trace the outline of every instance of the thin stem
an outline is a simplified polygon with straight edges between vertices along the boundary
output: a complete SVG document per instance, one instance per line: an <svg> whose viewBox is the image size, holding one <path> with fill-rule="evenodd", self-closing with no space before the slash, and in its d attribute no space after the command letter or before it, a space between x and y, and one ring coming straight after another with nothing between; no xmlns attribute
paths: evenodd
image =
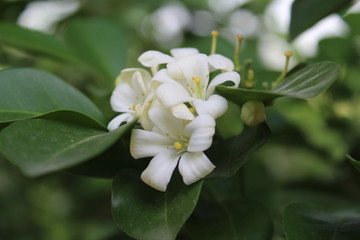
<svg viewBox="0 0 360 240"><path fill-rule="evenodd" d="M211 31L212 38L212 42L210 55L215 54L216 52L217 43L217 39L219 34L219 32L215 30Z"/></svg>

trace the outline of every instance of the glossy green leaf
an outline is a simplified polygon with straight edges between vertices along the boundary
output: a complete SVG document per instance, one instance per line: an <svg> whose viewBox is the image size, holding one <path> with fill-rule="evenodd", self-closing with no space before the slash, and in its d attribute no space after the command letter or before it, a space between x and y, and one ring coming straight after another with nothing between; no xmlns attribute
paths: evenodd
<svg viewBox="0 0 360 240"><path fill-rule="evenodd" d="M353 0L330 0L332 1L324 0L295 0L292 5L291 12L290 30L289 28L290 35L289 37L292 41L299 35L306 30L314 25L319 21L327 16L331 14L339 11L350 4Z"/></svg>
<svg viewBox="0 0 360 240"><path fill-rule="evenodd" d="M349 162L360 172L360 161L352 157L348 154L347 153L346 157Z"/></svg>
<svg viewBox="0 0 360 240"><path fill-rule="evenodd" d="M106 122L105 118L98 108L84 95L79 91L51 74L35 69L7 69L0 71L0 123L10 122L25 119L37 117L51 112L63 110L71 111L80 113L98 122L100 126L106 126Z"/></svg>
<svg viewBox="0 0 360 240"><path fill-rule="evenodd" d="M69 172L78 175L91 177L102 178L114 178L119 171L120 170L128 168L139 169L145 169L148 163L148 159L141 159L135 160L131 155L129 149L125 147L119 142L115 144L110 148L103 153L90 160L75 166L71 168L65 170Z"/></svg>
<svg viewBox="0 0 360 240"><path fill-rule="evenodd" d="M236 136L214 144L206 153L209 158L216 167L212 173L206 177L209 178L219 178L217 177L226 178L232 176L236 171L248 161L253 153L259 149L266 141L270 134L270 130L267 125L264 123L253 127L245 127L242 133Z"/></svg>
<svg viewBox="0 0 360 240"><path fill-rule="evenodd" d="M125 125L111 132L83 126L71 123L48 119L31 119L14 122L0 132L0 148L2 153L7 159L20 168L25 175L32 176L37 176L76 165L95 157L103 152L116 142L120 137L133 127L133 122ZM119 161L121 160L121 156L119 156Z"/></svg>
<svg viewBox="0 0 360 240"><path fill-rule="evenodd" d="M105 20L85 19L79 19L70 23L66 32L65 35L66 42L70 45L77 54L82 57L83 61L100 73L108 80L107 84L113 86L116 77L124 66L127 53L127 44L125 38L126 34L121 31L121 27L110 21Z"/></svg>
<svg viewBox="0 0 360 240"><path fill-rule="evenodd" d="M218 86L216 89L217 93L232 101L240 106L247 101L252 100L257 100L259 101L268 102L279 97L286 96L298 98L312 98L328 88L338 77L340 73L340 67L338 64L328 61L316 63L307 66L290 75L272 89L267 91L263 90L235 88L231 88L223 86Z"/></svg>
<svg viewBox="0 0 360 240"><path fill-rule="evenodd" d="M201 199L193 214L190 218L186 225L190 233L191 239L196 240L215 240L224 239L245 240L249 239L254 240L258 240L271 239L273 231L273 224L269 213L265 206L252 200L246 199L240 199L235 201L225 202L206 201Z"/></svg>
<svg viewBox="0 0 360 240"><path fill-rule="evenodd" d="M341 240L360 239L360 209L355 210L355 209L346 208L326 210L308 206L308 205L301 203L292 203L285 209L284 218L284 224L286 239L291 240L315 239L318 240Z"/></svg>
<svg viewBox="0 0 360 240"><path fill-rule="evenodd" d="M141 240L170 240L175 239L177 234L194 209L197 202L202 185L202 180L189 186L185 185L180 179L172 179L166 192L160 192L148 186L140 180L140 173L133 175L126 172L121 172L114 180L113 184L112 201L112 210L115 221L123 231L133 238Z"/></svg>
<svg viewBox="0 0 360 240"><path fill-rule="evenodd" d="M68 46L54 38L53 36L37 31L24 28L14 23L6 22L2 22L0 25L0 41L6 44L29 51L36 53L44 54L48 56L53 57L70 62L75 63L80 63L80 60Z"/></svg>

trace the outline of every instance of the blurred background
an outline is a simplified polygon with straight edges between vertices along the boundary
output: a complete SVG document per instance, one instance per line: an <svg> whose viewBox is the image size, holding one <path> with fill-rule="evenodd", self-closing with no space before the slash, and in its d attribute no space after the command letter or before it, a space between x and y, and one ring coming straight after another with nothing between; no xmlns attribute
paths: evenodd
<svg viewBox="0 0 360 240"><path fill-rule="evenodd" d="M354 2L350 8L328 16L306 31L290 43L288 37L292 0L211 0L155 1L135 0L131 1L111 0L56 0L52 1L2 0L0 4L0 69L19 67L31 67L49 71L85 92L104 112L110 120L114 115L109 106L109 99L117 74L125 67L141 67L136 58L143 52L151 49L167 52L174 47L195 47L207 55L210 51L211 41L210 33L214 28L220 32L217 52L232 59L234 53L236 33L245 36L240 55L240 63L250 63L255 73L256 87L261 88L263 82L271 82L280 74L285 62L284 51L291 50L294 54L290 67L305 61L310 63L327 60L342 64L342 75L328 91L313 99L306 101L286 98L277 100L274 105L267 109L268 122L273 134L268 141L243 168L246 179L247 196L262 202L269 208L275 223L274 239L284 239L281 223L281 211L287 203L294 200L315 201L332 198L347 204L358 204L360 199L360 176L345 159L347 152L356 158L360 158L360 2ZM86 240L109 239L130 239L121 233L112 219L110 207L111 191L111 180L86 178L63 172L33 179L25 177L12 165L0 156L0 239L33 240L52 240L81 239ZM13 24L35 31L32 38L21 38L21 31L8 31ZM235 121L234 132L242 129L242 122ZM231 106L232 112L239 113L237 107Z"/></svg>

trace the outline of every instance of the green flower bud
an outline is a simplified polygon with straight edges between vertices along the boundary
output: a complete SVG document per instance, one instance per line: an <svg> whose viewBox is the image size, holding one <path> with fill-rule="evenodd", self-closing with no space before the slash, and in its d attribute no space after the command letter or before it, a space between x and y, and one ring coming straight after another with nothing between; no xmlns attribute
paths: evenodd
<svg viewBox="0 0 360 240"><path fill-rule="evenodd" d="M266 120L265 107L263 103L259 101L256 101L252 100L254 101L248 101L244 103L241 110L241 114L240 116L242 120L246 125L251 126L255 126L265 121Z"/></svg>

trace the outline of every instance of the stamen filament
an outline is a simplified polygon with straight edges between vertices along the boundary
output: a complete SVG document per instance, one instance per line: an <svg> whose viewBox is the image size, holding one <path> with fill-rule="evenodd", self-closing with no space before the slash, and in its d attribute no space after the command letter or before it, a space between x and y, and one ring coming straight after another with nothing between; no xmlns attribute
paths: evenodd
<svg viewBox="0 0 360 240"><path fill-rule="evenodd" d="M214 30L212 31L211 32L212 38L212 42L210 55L213 54L217 53L216 52L217 42L217 38L219 34L219 32L215 30Z"/></svg>
<svg viewBox="0 0 360 240"><path fill-rule="evenodd" d="M281 74L278 79L274 82L272 83L272 87L276 86L278 84L285 78L288 71L288 68L291 56L293 56L293 53L290 51L286 51L284 54L286 58L286 60L284 68Z"/></svg>
<svg viewBox="0 0 360 240"><path fill-rule="evenodd" d="M241 67L239 59L239 55L242 43L243 37L242 35L238 34L236 36L237 41L236 39L236 44L234 53L234 57L235 69L236 71L240 71Z"/></svg>

